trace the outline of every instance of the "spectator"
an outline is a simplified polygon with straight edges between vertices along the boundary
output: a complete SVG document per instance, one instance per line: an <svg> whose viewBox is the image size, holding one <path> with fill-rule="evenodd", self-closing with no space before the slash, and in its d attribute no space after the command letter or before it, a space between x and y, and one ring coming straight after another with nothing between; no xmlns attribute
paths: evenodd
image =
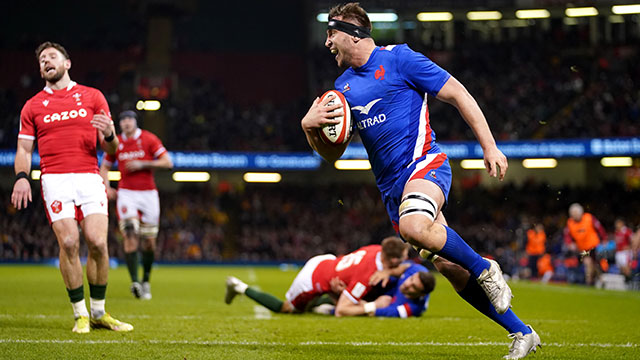
<svg viewBox="0 0 640 360"><path fill-rule="evenodd" d="M628 278L631 278L631 264L633 257L633 253L631 249L631 244L632 232L626 225L622 219L618 218L614 223L615 229L614 235L616 248L615 255L615 263L620 272Z"/></svg>
<svg viewBox="0 0 640 360"><path fill-rule="evenodd" d="M584 208L579 203L573 203L569 208L569 214L570 218L567 221L567 226L565 230L565 241L570 248L579 252L583 262L585 273L585 281L587 285L593 285L598 272L594 250L600 243L602 239L606 239L606 232L600 223L592 214L584 212Z"/></svg>
<svg viewBox="0 0 640 360"><path fill-rule="evenodd" d="M533 277L537 277L539 275L538 270L538 261L545 252L546 234L544 230L544 226L540 223L536 223L534 228L527 230L527 239L526 252L528 256L529 261L528 263L532 278Z"/></svg>

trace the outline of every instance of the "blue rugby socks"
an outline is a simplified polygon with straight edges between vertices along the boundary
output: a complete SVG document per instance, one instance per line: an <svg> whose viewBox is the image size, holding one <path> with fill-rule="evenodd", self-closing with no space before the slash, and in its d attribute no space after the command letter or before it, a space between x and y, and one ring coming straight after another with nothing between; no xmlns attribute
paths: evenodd
<svg viewBox="0 0 640 360"><path fill-rule="evenodd" d="M470 272L474 280L479 277L483 270L490 268L490 263L473 250L455 231L447 226L441 225L445 227L447 238L444 246L437 254L461 266Z"/></svg>
<svg viewBox="0 0 640 360"><path fill-rule="evenodd" d="M507 312L501 315L497 313L493 305L491 304L484 291L475 280L470 277L464 289L458 292L459 296L462 298L476 309L500 325L510 333L515 333L520 332L524 335L531 333L531 329L520 320L510 308Z"/></svg>

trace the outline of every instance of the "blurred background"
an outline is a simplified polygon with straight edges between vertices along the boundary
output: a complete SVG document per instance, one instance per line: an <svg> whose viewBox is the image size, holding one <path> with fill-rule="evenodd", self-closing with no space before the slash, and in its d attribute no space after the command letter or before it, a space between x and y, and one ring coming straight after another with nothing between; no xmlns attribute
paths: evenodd
<svg viewBox="0 0 640 360"><path fill-rule="evenodd" d="M138 125L158 135L174 158L175 169L156 173L162 209L157 258L161 262L247 263L301 262L318 253L343 254L393 233L357 135L340 163L330 164L311 153L299 124L314 98L330 88L341 71L324 45L327 12L333 1L259 1L225 2L198 0L121 0L93 2L61 1L47 5L30 0L3 4L0 25L0 262L46 262L57 257L58 246L44 214L38 181L33 181L34 203L25 211L17 212L9 202L14 179L13 166L21 106L44 86L33 51L42 41L57 41L67 48L72 61L71 79L102 90L114 116L123 110L136 109L142 118ZM640 210L640 6L632 1L580 1L540 0L398 1L361 1L373 20L373 35L378 45L405 43L426 55L463 82L481 106L501 148L509 158L509 173L503 183L487 176L481 162L482 155L469 128L451 105L430 100L431 123L451 160L455 180L445 214L451 225L481 254L498 259L507 275L556 281L584 282L579 258L564 234L570 204L577 202L599 219L607 232L596 254L603 271L631 278L638 270ZM123 258L113 203L109 250L113 259ZM619 251L631 251L634 257L625 269L614 258ZM543 250L526 247L541 230L545 238ZM625 224L631 235L622 235L615 219ZM39 177L37 157L32 178ZM118 172L111 173L117 187Z"/></svg>

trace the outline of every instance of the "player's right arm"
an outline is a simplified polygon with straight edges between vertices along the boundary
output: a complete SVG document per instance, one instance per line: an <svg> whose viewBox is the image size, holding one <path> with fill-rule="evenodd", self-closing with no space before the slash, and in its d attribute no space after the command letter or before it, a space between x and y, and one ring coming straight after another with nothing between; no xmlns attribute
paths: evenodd
<svg viewBox="0 0 640 360"><path fill-rule="evenodd" d="M31 164L32 154L34 147L34 140L19 138L17 144L16 158L15 159L14 168L16 175L22 172L29 174L31 169ZM25 178L20 178L15 182L11 198L12 205L19 210L27 207L28 203L32 201L32 194L29 180Z"/></svg>
<svg viewBox="0 0 640 360"><path fill-rule="evenodd" d="M328 97L321 101L320 98L316 98L307 113L301 121L301 126L304 132L310 147L328 162L332 163L340 158L348 145L348 142L344 144L340 145L325 144L317 131L325 125L336 124L340 122L334 118L343 114L338 111L332 112L338 109L343 105L337 104L326 106L333 97Z"/></svg>
<svg viewBox="0 0 640 360"><path fill-rule="evenodd" d="M485 166L490 176L503 180L508 167L507 159L497 146L486 119L479 106L473 97L461 83L453 77L450 77L442 87L436 98L450 104L457 108L462 117L472 130L483 150Z"/></svg>
<svg viewBox="0 0 640 360"><path fill-rule="evenodd" d="M335 309L335 317L352 316L357 316L365 314L364 302L359 302L355 303L350 299L343 292L338 299Z"/></svg>

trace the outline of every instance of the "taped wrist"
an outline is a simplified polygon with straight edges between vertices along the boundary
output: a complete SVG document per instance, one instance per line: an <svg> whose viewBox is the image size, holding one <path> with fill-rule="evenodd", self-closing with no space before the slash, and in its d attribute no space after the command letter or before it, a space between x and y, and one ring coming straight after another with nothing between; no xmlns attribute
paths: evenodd
<svg viewBox="0 0 640 360"><path fill-rule="evenodd" d="M376 310L376 304L373 302L368 302L364 304L364 310L366 314L371 314L375 312Z"/></svg>

